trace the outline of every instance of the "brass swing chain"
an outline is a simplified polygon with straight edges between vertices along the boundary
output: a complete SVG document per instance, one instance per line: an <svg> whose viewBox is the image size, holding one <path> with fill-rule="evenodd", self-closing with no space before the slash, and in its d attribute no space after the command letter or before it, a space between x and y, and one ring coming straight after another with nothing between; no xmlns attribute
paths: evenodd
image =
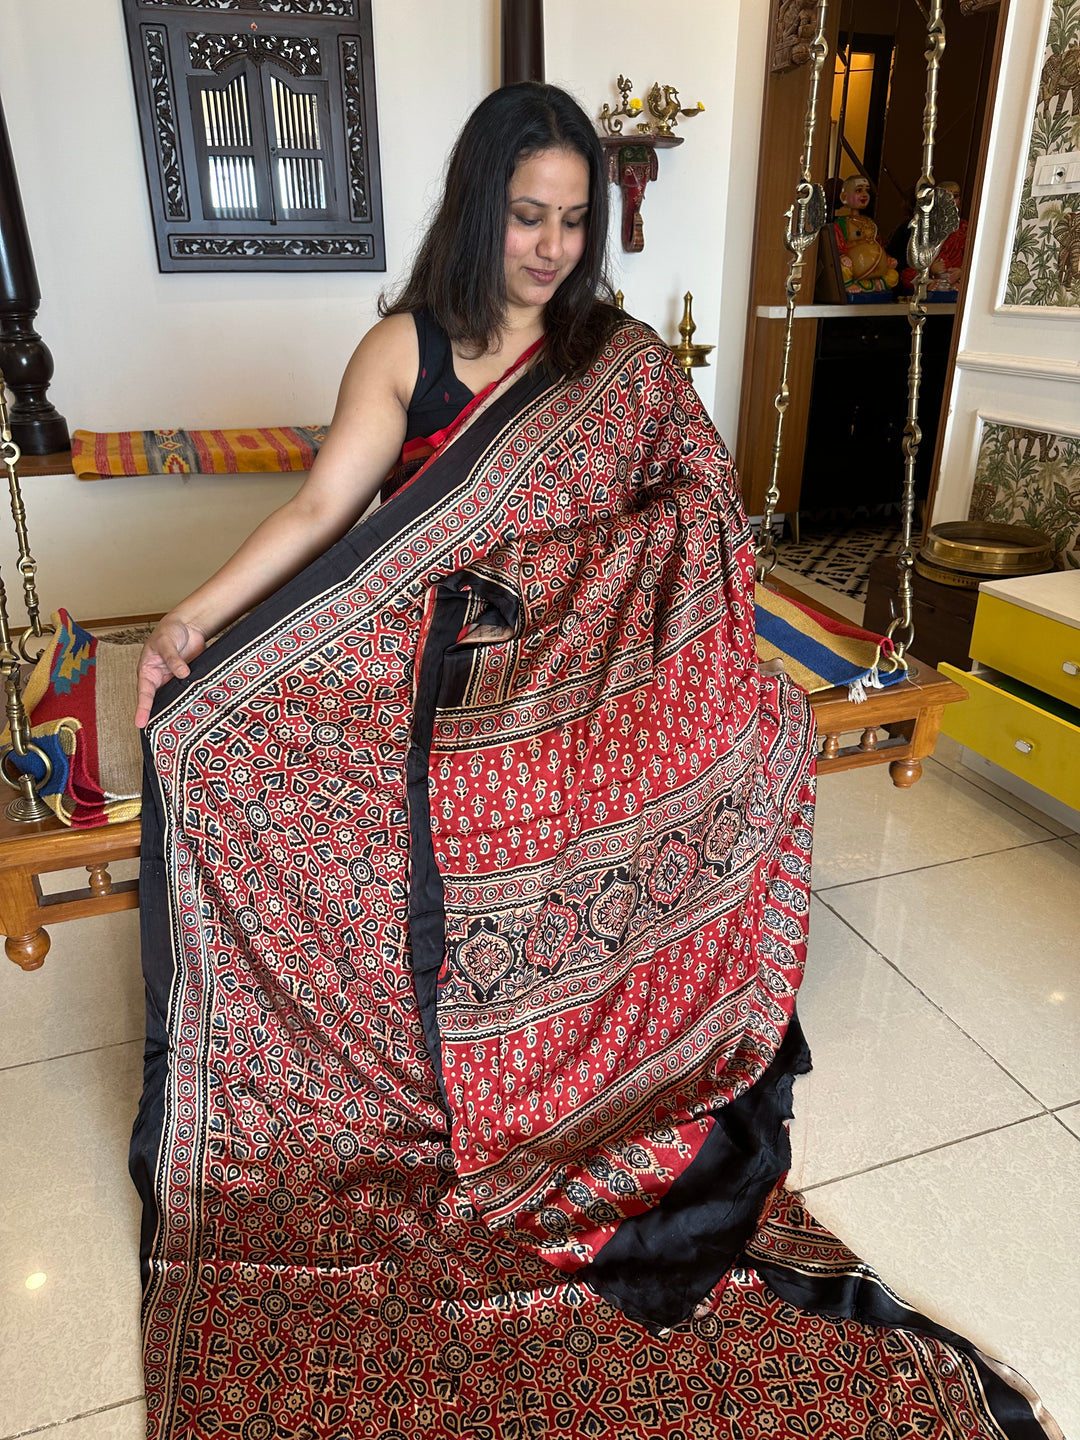
<svg viewBox="0 0 1080 1440"><path fill-rule="evenodd" d="M926 59L927 65L926 94L923 119L922 171L917 187L908 248L908 262L917 272L908 314L911 331L911 346L908 379L908 405L903 444L905 470L903 491L901 544L898 556L900 614L892 619L886 633L893 645L898 660L902 660L914 637L912 571L914 564L913 526L915 506L915 465L923 434L918 421L922 366L922 343L930 269L946 239L959 227L959 214L949 191L935 188L933 165L938 112L938 84L942 56L946 45L942 0L928 0Z"/></svg>
<svg viewBox="0 0 1080 1440"><path fill-rule="evenodd" d="M788 378L796 297L801 285L806 252L816 239L825 222L826 208L824 188L810 179L821 75L829 52L824 33L829 0L820 0L817 19L817 33L809 48L812 60L799 181L794 204L786 211L785 247L790 257L785 285L786 301L786 320L779 387L773 401L777 416L773 445L770 483L766 492L762 521L755 553L756 576L760 582L772 571L778 559L772 524L780 497L779 480L784 420L790 401Z"/></svg>
<svg viewBox="0 0 1080 1440"><path fill-rule="evenodd" d="M13 648L8 616L6 587L0 573L0 675L3 681L9 743L0 754L0 778L20 793L6 808L8 818L23 821L40 820L52 814L47 805L40 799L39 790L52 776L52 763L47 753L33 742L30 721L22 701L19 654ZM36 564L29 550L25 513L17 470L22 451L11 435L3 375L0 371L0 456L7 470L11 507L19 545L18 567L23 580L24 597L30 625L18 642L18 650L27 661L36 658L27 654L25 646L29 636L43 637L35 582ZM7 761L11 752L22 758L33 752L42 772L35 778L17 765L13 776L9 771Z"/></svg>
<svg viewBox="0 0 1080 1440"><path fill-rule="evenodd" d="M31 636L40 639L45 634L40 618L40 605L36 588L37 563L30 551L26 521L26 516L17 469L22 450L12 439L2 371L0 374L0 455L7 470L10 505L17 538L19 555L17 566L22 578L24 603L30 627L20 637L18 648L24 659L32 661L38 657L27 652L26 645Z"/></svg>

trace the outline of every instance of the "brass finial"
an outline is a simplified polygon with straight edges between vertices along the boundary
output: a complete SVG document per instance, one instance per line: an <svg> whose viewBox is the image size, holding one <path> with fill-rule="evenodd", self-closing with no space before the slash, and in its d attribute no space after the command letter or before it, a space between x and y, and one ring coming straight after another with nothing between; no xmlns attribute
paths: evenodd
<svg viewBox="0 0 1080 1440"><path fill-rule="evenodd" d="M674 357L689 379L692 368L709 365L707 357L714 347L693 342L693 336L697 328L692 313L693 292L687 291L684 297L684 311L678 328L681 339L679 345L671 347Z"/></svg>

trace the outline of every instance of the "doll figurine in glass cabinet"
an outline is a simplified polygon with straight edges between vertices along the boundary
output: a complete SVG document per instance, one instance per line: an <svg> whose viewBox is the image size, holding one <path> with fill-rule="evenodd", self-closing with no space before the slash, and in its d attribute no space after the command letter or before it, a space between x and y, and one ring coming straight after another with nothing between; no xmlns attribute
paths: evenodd
<svg viewBox="0 0 1080 1440"><path fill-rule="evenodd" d="M832 224L825 230L819 296L821 300L854 303L886 303L895 299L899 277L897 262L886 250L878 237L877 225L868 213L871 197L871 185L862 175L852 175L842 182Z"/></svg>

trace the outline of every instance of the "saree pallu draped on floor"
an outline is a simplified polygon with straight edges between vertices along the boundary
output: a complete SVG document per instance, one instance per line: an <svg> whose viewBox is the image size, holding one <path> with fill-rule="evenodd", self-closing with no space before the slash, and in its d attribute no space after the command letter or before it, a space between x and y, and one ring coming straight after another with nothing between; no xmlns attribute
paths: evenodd
<svg viewBox="0 0 1080 1440"><path fill-rule="evenodd" d="M1019 1392L963 1343L913 1316L783 1190L791 1078L809 1065L793 1009L805 953L812 812L812 728L805 696L785 679L759 677L753 632L751 547L730 461L694 394L650 331L627 323L583 380L553 384L536 368L512 383L385 506L194 662L190 679L163 690L148 732L142 903L148 998L146 1088L132 1143L132 1170L144 1198L145 1353L150 1435L285 1440L467 1436L477 1440L567 1434L608 1437L999 1435L1043 1434Z"/></svg>

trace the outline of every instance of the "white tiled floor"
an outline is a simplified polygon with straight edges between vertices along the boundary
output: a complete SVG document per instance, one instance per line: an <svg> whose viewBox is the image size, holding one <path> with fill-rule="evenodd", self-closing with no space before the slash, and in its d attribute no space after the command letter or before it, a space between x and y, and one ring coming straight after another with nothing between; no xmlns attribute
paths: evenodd
<svg viewBox="0 0 1080 1440"><path fill-rule="evenodd" d="M912 792L893 790L884 767L826 777L821 783L811 954L800 1007L817 1068L796 1086L792 1182L805 1186L811 1208L911 1301L1027 1374L1067 1433L1080 1437L1080 1244L1077 1240L1080 1177L1080 839L960 767L947 741ZM135 1440L142 1434L137 1319L137 1209L126 1171L126 1138L138 1094L141 1008L134 914L58 926L45 968L29 976L6 964L0 973L0 1105L4 1119L0 1177L0 1439L43 1432L48 1440Z"/></svg>

